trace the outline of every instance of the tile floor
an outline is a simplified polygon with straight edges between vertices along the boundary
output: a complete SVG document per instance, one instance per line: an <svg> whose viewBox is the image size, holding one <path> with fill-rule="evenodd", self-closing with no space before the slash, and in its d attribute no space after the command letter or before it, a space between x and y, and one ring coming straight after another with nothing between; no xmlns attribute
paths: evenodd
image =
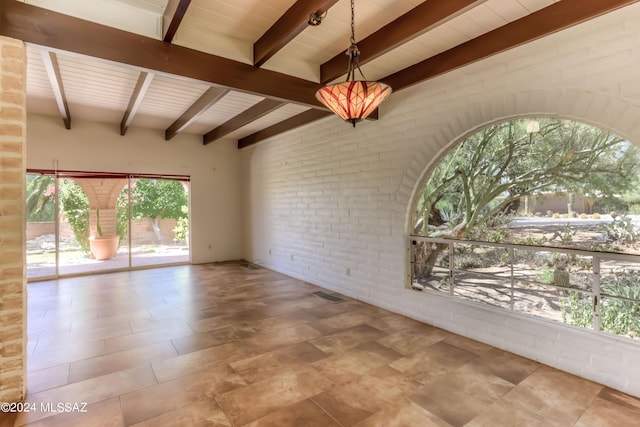
<svg viewBox="0 0 640 427"><path fill-rule="evenodd" d="M17 426L294 426L299 427L368 426L640 426L640 399L491 347L354 300L334 303L310 294L319 288L265 269L250 270L238 264L175 267L73 278L29 284L29 316L28 401L37 411L21 414L9 421ZM59 403L86 405L85 412L45 412L46 406Z"/></svg>

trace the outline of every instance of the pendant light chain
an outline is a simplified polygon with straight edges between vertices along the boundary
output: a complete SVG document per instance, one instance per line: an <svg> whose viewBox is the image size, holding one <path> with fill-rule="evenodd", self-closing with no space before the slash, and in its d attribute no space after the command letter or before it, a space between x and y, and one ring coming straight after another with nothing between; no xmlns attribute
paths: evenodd
<svg viewBox="0 0 640 427"><path fill-rule="evenodd" d="M351 0L351 44L354 45L356 44L355 35L355 17L354 0Z"/></svg>
<svg viewBox="0 0 640 427"><path fill-rule="evenodd" d="M351 0L351 38L350 40L351 44L345 53L349 56L348 70L347 75L347 81L351 81L356 80L355 71L357 70L362 78L362 80L367 80L363 73L360 67L359 62L359 58L360 52L356 44L355 33L355 8L354 6L355 0Z"/></svg>

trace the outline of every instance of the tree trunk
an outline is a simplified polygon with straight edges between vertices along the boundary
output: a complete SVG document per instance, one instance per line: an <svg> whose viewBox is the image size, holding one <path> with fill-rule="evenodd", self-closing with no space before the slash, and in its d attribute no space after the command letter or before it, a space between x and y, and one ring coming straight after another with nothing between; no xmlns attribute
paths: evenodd
<svg viewBox="0 0 640 427"><path fill-rule="evenodd" d="M159 221L158 218L151 218L153 231L154 231L157 242L157 244L162 244L164 241L164 237L159 225Z"/></svg>
<svg viewBox="0 0 640 427"><path fill-rule="evenodd" d="M427 279L431 277L433 269L440 253L448 248L448 244L444 243L439 243L425 242L418 246L414 246L414 260L415 260L413 273L414 279Z"/></svg>

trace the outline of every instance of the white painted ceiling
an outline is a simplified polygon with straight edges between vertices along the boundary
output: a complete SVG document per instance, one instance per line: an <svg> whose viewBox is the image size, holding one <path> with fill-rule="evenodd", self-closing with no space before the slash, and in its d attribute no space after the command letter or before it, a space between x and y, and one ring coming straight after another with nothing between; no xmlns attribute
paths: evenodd
<svg viewBox="0 0 640 427"><path fill-rule="evenodd" d="M294 4L295 0L192 0L171 43L248 64L253 64L253 44ZM362 70L368 79L379 79L555 3L560 0L488 0L477 2L474 7L362 66ZM55 51L71 117L117 124L121 122L141 70L134 67L67 52ZM308 26L261 67L317 83L320 78L320 65L347 48L350 34L350 0L339 0L328 12L321 25L316 27ZM167 0L17 0L39 7L152 38L162 40L167 23L164 11L173 4ZM209 88L212 84L158 73L151 82L131 125L165 130ZM45 47L28 44L27 89L27 107L30 112L49 115L60 115L42 59L50 51ZM356 40L360 40L419 5L423 0L357 0L355 6ZM260 101L263 97L231 90L220 101L204 112L185 129L185 133L204 134ZM230 137L241 138L300 113L310 107L291 103L233 132Z"/></svg>

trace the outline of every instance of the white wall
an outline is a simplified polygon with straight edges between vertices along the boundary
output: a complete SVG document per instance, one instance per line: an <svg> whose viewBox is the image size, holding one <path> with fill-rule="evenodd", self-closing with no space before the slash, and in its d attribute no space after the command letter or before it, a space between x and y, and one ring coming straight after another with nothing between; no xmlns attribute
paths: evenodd
<svg viewBox="0 0 640 427"><path fill-rule="evenodd" d="M356 130L332 117L242 150L247 212L245 258L262 261L269 268L543 362L640 397L640 343L603 335L590 334L576 328L546 322L425 292L419 293L405 288L408 279L407 248L409 205L431 163L454 141L486 124L519 115L542 114L562 116L596 124L640 144L640 14L640 4L614 13L391 95L382 107L379 121L358 124Z"/></svg>
<svg viewBox="0 0 640 427"><path fill-rule="evenodd" d="M191 175L191 221L192 263L200 263L238 259L243 257L241 194L241 177L240 156L234 140L223 140L203 147L201 137L194 135L179 135L166 142L162 131L130 127L125 136L120 136L118 126L88 121L73 121L70 130L66 130L59 118L30 114L27 118L27 168L54 169L54 160L57 160L57 169L65 170Z"/></svg>

